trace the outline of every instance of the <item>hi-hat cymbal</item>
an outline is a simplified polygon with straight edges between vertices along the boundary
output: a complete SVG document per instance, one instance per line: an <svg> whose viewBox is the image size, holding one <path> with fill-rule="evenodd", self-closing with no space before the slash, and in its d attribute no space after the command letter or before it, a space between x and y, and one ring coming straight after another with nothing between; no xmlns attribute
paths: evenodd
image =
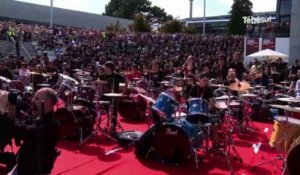
<svg viewBox="0 0 300 175"><path fill-rule="evenodd" d="M254 98L258 96L254 94L246 93L248 94L242 94L239 96L249 98Z"/></svg>
<svg viewBox="0 0 300 175"><path fill-rule="evenodd" d="M300 113L300 109L299 108L295 108L288 105L283 105L271 104L273 105L268 105L274 108L276 108L291 112L295 112Z"/></svg>
<svg viewBox="0 0 300 175"><path fill-rule="evenodd" d="M277 98L277 100L285 102L296 103L300 103L300 98L297 98L292 97L288 98Z"/></svg>
<svg viewBox="0 0 300 175"><path fill-rule="evenodd" d="M250 84L246 82L238 82L230 84L229 89L235 91L244 91L249 89L250 88Z"/></svg>
<svg viewBox="0 0 300 175"><path fill-rule="evenodd" d="M121 97L124 95L120 93L105 93L104 96L111 97Z"/></svg>

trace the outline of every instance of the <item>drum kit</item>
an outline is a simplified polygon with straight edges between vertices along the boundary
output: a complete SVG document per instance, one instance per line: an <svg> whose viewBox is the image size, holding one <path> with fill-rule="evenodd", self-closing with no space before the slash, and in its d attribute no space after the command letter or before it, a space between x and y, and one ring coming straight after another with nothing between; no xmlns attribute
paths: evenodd
<svg viewBox="0 0 300 175"><path fill-rule="evenodd" d="M282 171L282 175L284 175L288 169L290 173L296 169L298 174L300 172L298 166L293 166L295 162L290 160L295 160L295 156L299 155L299 150L295 152L295 147L299 147L300 124L300 120L294 117L294 113L300 113L300 108L295 106L300 102L299 98L288 97L286 98L277 98L277 100L283 102L287 102L289 105L274 104L268 105L271 107L277 109L283 110L285 115L281 116L277 113L274 118L274 122L273 131L269 143L272 148L276 148L282 152L282 155L279 155L272 159L264 162L258 165L254 166L254 169L265 164L270 163ZM278 161L282 161L282 164L278 166L276 163Z"/></svg>

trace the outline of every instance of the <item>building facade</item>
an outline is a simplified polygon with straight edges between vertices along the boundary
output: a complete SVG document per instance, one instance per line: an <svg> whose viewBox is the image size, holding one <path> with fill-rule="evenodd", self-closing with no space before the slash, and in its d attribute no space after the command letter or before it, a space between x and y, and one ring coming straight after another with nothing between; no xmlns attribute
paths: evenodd
<svg viewBox="0 0 300 175"><path fill-rule="evenodd" d="M107 25L112 24L119 22L121 26L127 27L128 25L133 23L133 21L125 19L106 16L83 12L58 8L53 8L53 24L61 26L69 26L85 28L92 28L105 29ZM0 19L4 20L8 20L13 19L18 22L35 23L41 24L48 25L50 21L50 6L45 6L28 3L21 2L12 0L0 0Z"/></svg>

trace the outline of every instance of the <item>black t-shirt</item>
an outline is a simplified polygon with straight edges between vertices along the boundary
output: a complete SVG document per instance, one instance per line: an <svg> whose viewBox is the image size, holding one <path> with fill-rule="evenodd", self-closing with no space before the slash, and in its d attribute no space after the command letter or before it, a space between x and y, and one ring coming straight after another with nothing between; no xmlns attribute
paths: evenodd
<svg viewBox="0 0 300 175"><path fill-rule="evenodd" d="M189 98L202 98L208 101L209 101L209 99L214 97L214 95L212 89L211 89L208 87L204 87L204 88L197 85L196 85L192 87L188 95Z"/></svg>
<svg viewBox="0 0 300 175"><path fill-rule="evenodd" d="M119 93L120 89L119 88L119 83L123 83L125 82L125 78L123 77L119 74L114 73L109 75L107 74L100 75L100 79L108 82L109 83L105 86L107 87L105 91L107 91L104 93L110 93L114 86L114 91L115 93Z"/></svg>
<svg viewBox="0 0 300 175"><path fill-rule="evenodd" d="M164 78L163 73L162 71L158 71L158 72L153 73L155 72L153 72L149 74L148 75L149 80L153 81L154 85L154 87L158 87L160 86L159 82L163 81Z"/></svg>
<svg viewBox="0 0 300 175"><path fill-rule="evenodd" d="M4 68L6 69L0 70L0 76L10 79L13 79L13 76L12 71L11 73L8 69Z"/></svg>

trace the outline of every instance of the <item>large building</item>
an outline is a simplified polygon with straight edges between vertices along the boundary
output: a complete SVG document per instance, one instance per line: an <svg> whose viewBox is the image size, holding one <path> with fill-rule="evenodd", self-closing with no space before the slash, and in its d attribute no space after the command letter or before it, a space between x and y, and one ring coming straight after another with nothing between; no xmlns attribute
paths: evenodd
<svg viewBox="0 0 300 175"><path fill-rule="evenodd" d="M284 15L285 13L282 14L281 12L285 12L285 6L290 7L289 9L290 19L290 47L289 62L290 64L294 63L296 59L299 59L300 61L300 19L300 1L298 0L278 0L278 3L280 3L279 9L282 9L279 14L285 17ZM290 4L290 6L287 5Z"/></svg>
<svg viewBox="0 0 300 175"><path fill-rule="evenodd" d="M71 26L85 28L94 28L105 29L108 24L119 22L122 26L126 27L130 24L132 24L132 20L118 18L100 15L82 12L72 10L68 10L59 8L53 8L53 24L63 26ZM21 2L12 0L0 0L0 19L5 20L15 19L18 22L35 23L48 25L50 21L50 6L45 6L28 3ZM51 1L49 0L49 5Z"/></svg>
<svg viewBox="0 0 300 175"><path fill-rule="evenodd" d="M206 17L205 20L205 30L207 34L227 34L228 32L228 24L230 20L230 15L220 15L222 16ZM202 18L187 18L182 20L185 25L188 26L194 26L200 34L201 32L202 34L204 19ZM261 13L254 13L253 17L257 18L258 17L262 18L271 19L270 23L271 22L276 22L276 12L263 12Z"/></svg>

